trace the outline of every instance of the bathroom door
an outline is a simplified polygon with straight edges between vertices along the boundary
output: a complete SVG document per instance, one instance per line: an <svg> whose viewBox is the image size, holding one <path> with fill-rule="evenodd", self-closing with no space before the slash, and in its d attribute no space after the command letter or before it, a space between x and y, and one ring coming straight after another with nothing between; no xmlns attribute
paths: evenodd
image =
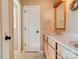
<svg viewBox="0 0 79 59"><path fill-rule="evenodd" d="M1 53L2 57L1 59L14 59L14 46L13 33L14 35L13 30L14 32L13 23L13 0L1 0L2 5L1 3L2 7L1 9L2 9L2 54ZM1 11L1 10L0 10L0 11Z"/></svg>
<svg viewBox="0 0 79 59"><path fill-rule="evenodd" d="M40 6L24 6L23 17L24 15L23 19L24 17L23 28L23 32L24 30L23 34L24 33L23 37L24 35L24 47L25 51L40 51Z"/></svg>

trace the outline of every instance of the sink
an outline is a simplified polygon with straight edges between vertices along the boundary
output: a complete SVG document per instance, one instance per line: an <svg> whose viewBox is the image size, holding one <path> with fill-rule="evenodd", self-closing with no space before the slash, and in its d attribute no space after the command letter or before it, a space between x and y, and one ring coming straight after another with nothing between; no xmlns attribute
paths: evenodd
<svg viewBox="0 0 79 59"><path fill-rule="evenodd" d="M78 48L78 41L70 41L69 43L72 47L77 48Z"/></svg>

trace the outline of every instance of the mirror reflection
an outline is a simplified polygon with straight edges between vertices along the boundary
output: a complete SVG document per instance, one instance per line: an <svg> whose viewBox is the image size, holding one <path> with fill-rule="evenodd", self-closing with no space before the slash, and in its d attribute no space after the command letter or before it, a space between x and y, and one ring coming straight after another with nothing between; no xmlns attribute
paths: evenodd
<svg viewBox="0 0 79 59"><path fill-rule="evenodd" d="M63 1L56 7L55 8L55 30L66 30L66 11L65 2Z"/></svg>

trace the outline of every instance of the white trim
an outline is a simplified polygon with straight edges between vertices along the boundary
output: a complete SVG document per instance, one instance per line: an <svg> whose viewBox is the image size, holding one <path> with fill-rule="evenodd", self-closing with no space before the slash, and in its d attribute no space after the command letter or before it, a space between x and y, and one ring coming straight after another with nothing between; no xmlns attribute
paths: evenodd
<svg viewBox="0 0 79 59"><path fill-rule="evenodd" d="M20 5L19 1L14 0L14 2L18 7L18 51L21 52L21 3Z"/></svg>

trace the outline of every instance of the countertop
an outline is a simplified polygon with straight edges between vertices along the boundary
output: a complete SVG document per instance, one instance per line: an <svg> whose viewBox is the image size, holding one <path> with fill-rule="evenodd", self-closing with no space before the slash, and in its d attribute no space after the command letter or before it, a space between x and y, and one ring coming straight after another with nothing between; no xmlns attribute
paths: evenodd
<svg viewBox="0 0 79 59"><path fill-rule="evenodd" d="M43 33L43 34L52 40L63 46L63 47L67 49L73 53L77 56L78 56L78 48L73 47L71 43L70 45L70 42L75 41L78 43L78 38L74 36L74 37L67 34L57 34L47 33Z"/></svg>

